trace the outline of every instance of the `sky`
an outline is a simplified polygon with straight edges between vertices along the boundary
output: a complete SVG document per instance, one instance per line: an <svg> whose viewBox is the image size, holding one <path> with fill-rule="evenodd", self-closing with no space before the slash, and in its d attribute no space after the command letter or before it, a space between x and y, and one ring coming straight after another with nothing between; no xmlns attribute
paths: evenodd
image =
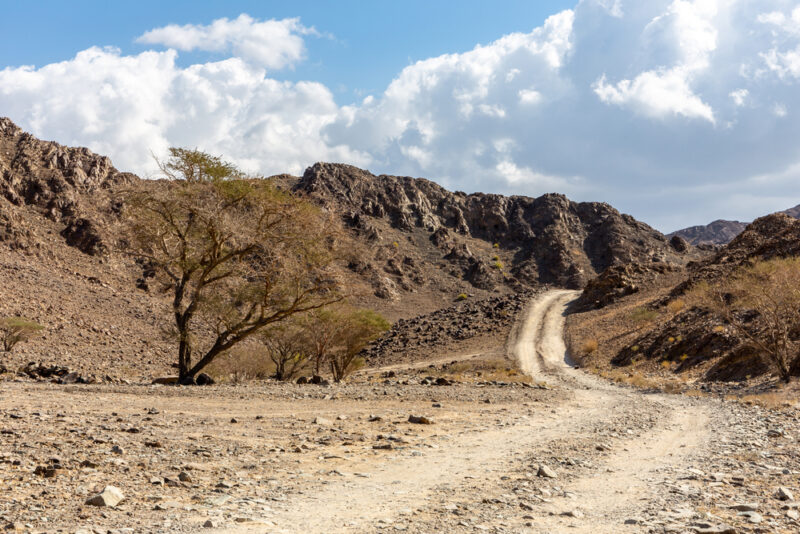
<svg viewBox="0 0 800 534"><path fill-rule="evenodd" d="M437 1L372 2L352 1L193 1L151 2L52 1L26 2L0 0L0 113L41 138L86 147L111 157L116 167L148 178L157 171L153 158L163 156L171 145L196 148L224 157L253 174L299 173L318 160L348 163L379 173L427 177L453 190L529 195L558 192L580 201L603 201L665 232L719 218L746 220L800 203L800 0L705 0Z"/></svg>

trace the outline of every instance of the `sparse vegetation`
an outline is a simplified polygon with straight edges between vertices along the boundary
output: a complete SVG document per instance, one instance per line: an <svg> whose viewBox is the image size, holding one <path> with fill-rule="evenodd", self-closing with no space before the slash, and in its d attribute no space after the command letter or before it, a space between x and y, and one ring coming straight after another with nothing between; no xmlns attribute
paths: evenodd
<svg viewBox="0 0 800 534"><path fill-rule="evenodd" d="M341 381L351 373L364 365L363 359L358 356L359 352L371 341L383 332L390 328L390 324L378 314L369 310L354 310L344 309L333 313L329 320L334 326L337 333L335 341L328 355L327 360L333 379L337 382Z"/></svg>
<svg viewBox="0 0 800 534"><path fill-rule="evenodd" d="M457 297L457 299L455 300L461 301L466 300L468 297L469 296L465 293L460 293Z"/></svg>
<svg viewBox="0 0 800 534"><path fill-rule="evenodd" d="M599 347L599 342L595 339L589 339L584 342L581 346L580 351L585 355L589 355L597 351Z"/></svg>
<svg viewBox="0 0 800 534"><path fill-rule="evenodd" d="M312 348L309 342L309 333L297 319L276 324L274 327L263 330L261 335L269 357L274 366L273 377L278 380L291 380L307 365Z"/></svg>
<svg viewBox="0 0 800 534"><path fill-rule="evenodd" d="M191 383L194 376L222 354L266 327L295 315L338 301L337 283L328 272L338 234L335 224L312 205L278 190L266 179L247 179L230 164L197 151L173 149L169 160L159 166L171 180L160 187L140 187L128 192L126 219L129 223L129 241L132 253L146 262L173 295L172 307L178 348L178 369L181 382Z"/></svg>
<svg viewBox="0 0 800 534"><path fill-rule="evenodd" d="M44 327L34 321L21 317L8 317L0 319L0 340L2 340L3 350L9 353L18 343L26 341L37 335L42 331Z"/></svg>
<svg viewBox="0 0 800 534"><path fill-rule="evenodd" d="M639 327L643 327L655 321L658 317L658 311L644 307L639 307L629 314L629 319Z"/></svg>
<svg viewBox="0 0 800 534"><path fill-rule="evenodd" d="M676 299L671 301L667 304L667 308L670 313L676 314L682 311L685 307L685 301L682 299Z"/></svg>
<svg viewBox="0 0 800 534"><path fill-rule="evenodd" d="M798 334L800 323L800 258L794 257L755 262L738 270L732 275L712 284L706 282L698 285L691 295L697 305L707 308L719 316L750 346L768 357L784 381L788 382L791 376L800 374L800 341Z"/></svg>

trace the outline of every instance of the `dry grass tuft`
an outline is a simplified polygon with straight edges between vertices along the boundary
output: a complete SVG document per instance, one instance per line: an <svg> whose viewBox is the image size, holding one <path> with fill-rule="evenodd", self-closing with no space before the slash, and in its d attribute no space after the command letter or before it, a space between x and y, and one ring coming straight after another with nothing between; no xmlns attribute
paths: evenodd
<svg viewBox="0 0 800 534"><path fill-rule="evenodd" d="M581 346L580 350L582 354L588 355L593 353L599 349L599 342L595 339L589 339L584 342Z"/></svg>
<svg viewBox="0 0 800 534"><path fill-rule="evenodd" d="M678 313L684 309L686 305L684 300L680 299L676 299L671 301L667 304L667 308L670 313L674 314Z"/></svg>

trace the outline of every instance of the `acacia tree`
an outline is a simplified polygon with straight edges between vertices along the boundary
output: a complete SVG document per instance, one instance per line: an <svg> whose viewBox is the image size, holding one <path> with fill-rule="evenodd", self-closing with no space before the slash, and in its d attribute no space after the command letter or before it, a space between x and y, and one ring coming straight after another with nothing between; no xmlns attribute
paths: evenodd
<svg viewBox="0 0 800 534"><path fill-rule="evenodd" d="M776 368L781 378L788 383L792 375L800 374L800 258L794 257L755 262L736 271L733 275L712 284L705 282L700 284L693 290L691 297L697 304L708 309L722 317L748 344L766 355Z"/></svg>
<svg viewBox="0 0 800 534"><path fill-rule="evenodd" d="M7 317L0 319L0 340L4 351L9 352L19 343L26 341L37 335L43 330L43 326L26 318L17 316L13 317Z"/></svg>
<svg viewBox="0 0 800 534"><path fill-rule="evenodd" d="M328 329L334 333L333 341L325 358L328 363L334 381L339 382L345 378L363 364L358 355L364 347L382 333L390 328L390 324L380 315L370 310L362 310L346 308L340 308L325 316L316 328L320 330Z"/></svg>
<svg viewBox="0 0 800 534"><path fill-rule="evenodd" d="M172 149L170 158L160 166L169 180L143 183L127 193L126 211L131 251L146 262L163 280L165 289L172 293L172 310L178 342L178 368L180 383L192 383L196 375L222 353L266 327L291 317L338 301L337 282L330 272L339 233L334 221L309 203L277 189L269 180L246 177L232 165L196 150Z"/></svg>
<svg viewBox="0 0 800 534"><path fill-rule="evenodd" d="M293 320L283 322L263 331L262 338L270 359L275 366L274 378L278 380L291 380L307 365L311 346L309 342L308 333L304 326L297 321Z"/></svg>

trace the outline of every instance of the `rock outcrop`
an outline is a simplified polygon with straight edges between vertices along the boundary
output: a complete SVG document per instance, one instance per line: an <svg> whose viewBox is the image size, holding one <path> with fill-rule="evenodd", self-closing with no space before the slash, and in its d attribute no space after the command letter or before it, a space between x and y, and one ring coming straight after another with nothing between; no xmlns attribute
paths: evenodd
<svg viewBox="0 0 800 534"><path fill-rule="evenodd" d="M632 262L656 261L679 264L685 261L687 250L679 251L659 232L603 203L576 203L559 194L549 194L536 198L492 194L451 192L426 179L382 175L378 176L349 165L318 163L308 169L293 188L342 213L359 228L373 228L365 219L386 220L393 228L408 232L421 229L430 233L430 240L439 248L448 248L460 236L492 243L500 250L513 252L513 261L506 269L516 280L530 285L548 283L574 288L581 287L597 273L611 266ZM487 266L470 262L462 252L450 250L448 256L464 266L464 277L473 277L482 284L490 283L486 275Z"/></svg>
<svg viewBox="0 0 800 534"><path fill-rule="evenodd" d="M0 238L19 248L25 248L33 243L32 233L21 225L16 213L21 206L33 207L52 220L66 224L64 236L69 244L91 254L96 254L105 250L97 216L90 220L85 217L96 209L84 197L97 191L134 179L132 174L117 172L108 157L97 155L86 148L73 148L41 140L23 131L7 118L0 118L0 198Z"/></svg>

